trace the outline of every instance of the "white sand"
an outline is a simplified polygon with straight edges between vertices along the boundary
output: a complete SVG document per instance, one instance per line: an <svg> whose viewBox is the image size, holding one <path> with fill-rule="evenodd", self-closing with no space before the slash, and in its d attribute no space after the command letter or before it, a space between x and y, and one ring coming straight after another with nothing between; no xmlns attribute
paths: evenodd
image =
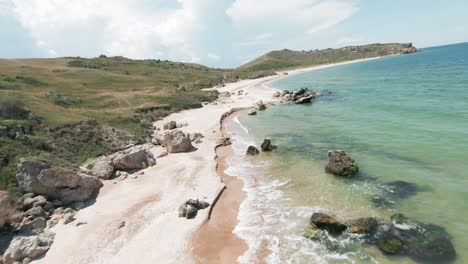
<svg viewBox="0 0 468 264"><path fill-rule="evenodd" d="M207 218L209 209L200 210L196 219L190 220L178 217L178 207L185 201L190 198L212 201L223 186L215 170L216 166L214 159L215 153L214 149L216 140L220 134L219 123L222 114L234 108L243 107L251 107L260 100L271 103L274 90L263 84L269 81L284 77L286 75L276 75L254 80L245 80L229 84L217 90L221 91L237 92L234 96L220 99L216 104L210 104L199 109L188 110L173 114L161 121L155 123L155 127L162 127L163 123L168 121L187 122L188 126L181 128L185 132L201 132L205 137L200 144L194 144L198 150L188 153L173 154L157 159L157 165L144 170L144 175L139 175L137 179L128 178L115 184L113 180L106 181L94 204L78 212L75 222L66 225L59 224L53 229L56 233L55 240L51 248L43 259L33 262L49 264L81 263L85 264L98 263L193 263L193 258L189 255L192 235ZM338 64L331 64L292 71L288 71L289 75L333 66ZM248 94L238 96L237 91L242 90ZM83 225L75 226L76 222L87 222ZM125 226L118 228L123 221Z"/></svg>

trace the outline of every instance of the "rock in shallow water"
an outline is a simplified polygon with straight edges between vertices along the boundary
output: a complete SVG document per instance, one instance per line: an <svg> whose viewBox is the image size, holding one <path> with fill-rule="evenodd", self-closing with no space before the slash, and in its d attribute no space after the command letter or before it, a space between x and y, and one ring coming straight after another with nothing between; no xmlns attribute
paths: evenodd
<svg viewBox="0 0 468 264"><path fill-rule="evenodd" d="M319 229L328 231L330 234L334 235L338 235L344 232L347 228L347 226L341 221L336 218L324 213L313 213L310 219L310 224L315 227Z"/></svg>
<svg viewBox="0 0 468 264"><path fill-rule="evenodd" d="M345 177L351 177L359 172L358 166L354 164L355 161L343 151L339 150L333 151L328 151L328 163L325 168L326 171L335 175Z"/></svg>
<svg viewBox="0 0 468 264"><path fill-rule="evenodd" d="M277 147L277 146L273 144L272 143L270 138L266 138L261 145L261 150L264 152L270 152L278 148Z"/></svg>
<svg viewBox="0 0 468 264"><path fill-rule="evenodd" d="M257 155L261 152L254 146L249 146L246 152L246 155L253 156Z"/></svg>
<svg viewBox="0 0 468 264"><path fill-rule="evenodd" d="M413 183L398 180L392 182L386 183L380 186L380 193L376 195L376 196L372 198L372 202L374 206L382 208L395 206L399 200L408 198L417 194L421 189L419 186Z"/></svg>
<svg viewBox="0 0 468 264"><path fill-rule="evenodd" d="M411 220L400 214L392 215L392 223L390 223L380 226L376 233L374 240L377 247L383 252L387 254L397 255L406 255L418 261L428 261L437 262L450 261L456 258L456 253L450 236L444 228L436 225L423 223L418 221Z"/></svg>

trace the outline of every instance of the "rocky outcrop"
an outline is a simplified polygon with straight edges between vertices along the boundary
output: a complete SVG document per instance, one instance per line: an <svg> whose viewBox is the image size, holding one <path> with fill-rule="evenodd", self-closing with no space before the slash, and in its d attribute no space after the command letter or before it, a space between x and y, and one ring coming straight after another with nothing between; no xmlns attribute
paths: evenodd
<svg viewBox="0 0 468 264"><path fill-rule="evenodd" d="M215 147L228 146L232 144L232 143L229 137L222 137L218 139L217 138L216 145Z"/></svg>
<svg viewBox="0 0 468 264"><path fill-rule="evenodd" d="M270 152L276 149L277 149L277 145L272 144L271 140L270 138L266 138L266 140L265 138L261 145L261 150L264 152Z"/></svg>
<svg viewBox="0 0 468 264"><path fill-rule="evenodd" d="M179 130L172 130L174 131L169 131L163 134L162 139L162 144L166 147L168 152L171 153L176 153L187 152L193 149L193 146L191 142L190 137L181 131Z"/></svg>
<svg viewBox="0 0 468 264"><path fill-rule="evenodd" d="M452 261L457 256L449 234L441 227L436 225L423 223L411 220L400 214L391 216L392 222L379 227L375 237L375 244L383 253L393 255L406 255L419 261L430 261L436 263Z"/></svg>
<svg viewBox="0 0 468 264"><path fill-rule="evenodd" d="M347 226L341 221L336 218L324 213L313 213L310 219L310 225L319 229L328 231L330 234L334 235L338 235L344 232L347 228Z"/></svg>
<svg viewBox="0 0 468 264"><path fill-rule="evenodd" d="M31 236L18 236L14 238L7 249L4 254L4 264L12 264L16 262L20 262L27 258L30 259L34 259L46 253L50 248L53 242L54 234L50 232L45 232L39 235Z"/></svg>
<svg viewBox="0 0 468 264"><path fill-rule="evenodd" d="M252 109L252 110L249 111L248 115L252 116L257 114L257 112L256 111Z"/></svg>
<svg viewBox="0 0 468 264"><path fill-rule="evenodd" d="M116 169L121 170L127 170L144 169L151 166L155 165L156 161L152 153L145 148L141 146L136 146L119 152L113 156L112 160L112 164Z"/></svg>
<svg viewBox="0 0 468 264"><path fill-rule="evenodd" d="M254 146L250 146L247 148L246 155L250 156L254 156L260 154L260 151Z"/></svg>
<svg viewBox="0 0 468 264"><path fill-rule="evenodd" d="M65 204L70 204L74 202L81 202L91 198L92 197L97 194L98 190L102 187L102 183L94 177L74 171L58 167L51 168L47 163L36 158L30 158L26 159L21 159L17 166L17 172L16 177L20 190L24 192L30 192L36 194L45 195L50 198L59 200Z"/></svg>
<svg viewBox="0 0 468 264"><path fill-rule="evenodd" d="M266 105L261 101L257 102L256 105L255 110L259 111L263 111L267 109Z"/></svg>
<svg viewBox="0 0 468 264"><path fill-rule="evenodd" d="M418 51L417 48L412 45L412 43L408 43L403 45L402 46L399 51L402 54L407 54L414 53Z"/></svg>
<svg viewBox="0 0 468 264"><path fill-rule="evenodd" d="M210 206L210 204L206 202L197 200L189 199L179 207L179 217L184 217L188 219L192 219L196 217L198 210L204 209Z"/></svg>
<svg viewBox="0 0 468 264"><path fill-rule="evenodd" d="M98 158L94 163L92 169L89 171L92 175L104 180L110 179L112 177L114 170L114 166L113 166L111 161L105 158Z"/></svg>
<svg viewBox="0 0 468 264"><path fill-rule="evenodd" d="M358 166L354 164L354 160L350 157L343 151L339 150L334 151L328 151L328 163L325 168L326 171L335 175L343 177L351 177L359 172Z"/></svg>
<svg viewBox="0 0 468 264"><path fill-rule="evenodd" d="M228 73L224 73L223 76L223 83L230 83L237 82L239 79L239 77L233 73L229 72Z"/></svg>
<svg viewBox="0 0 468 264"><path fill-rule="evenodd" d="M170 121L168 122L163 125L163 129L166 130L172 130L177 128L177 124L176 121Z"/></svg>
<svg viewBox="0 0 468 264"><path fill-rule="evenodd" d="M302 104L311 103L312 99L316 98L315 97L314 95L309 95L301 97L293 102L296 104Z"/></svg>
<svg viewBox="0 0 468 264"><path fill-rule="evenodd" d="M7 192L5 191L0 191L0 233L4 226L5 225L14 226L18 225L21 221L22 215L15 207L11 201Z"/></svg>

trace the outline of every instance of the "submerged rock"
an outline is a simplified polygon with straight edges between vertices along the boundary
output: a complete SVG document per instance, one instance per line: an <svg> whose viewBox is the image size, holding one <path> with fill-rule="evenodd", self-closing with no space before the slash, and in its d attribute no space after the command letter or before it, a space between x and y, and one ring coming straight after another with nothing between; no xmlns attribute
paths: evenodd
<svg viewBox="0 0 468 264"><path fill-rule="evenodd" d="M264 152L270 152L278 148L277 147L277 146L271 143L271 139L270 138L266 138L261 145L261 150Z"/></svg>
<svg viewBox="0 0 468 264"><path fill-rule="evenodd" d="M373 197L372 200L373 205L377 207L391 207L395 205L399 200L407 198L416 195L419 190L420 192L420 187L416 184L408 182L398 180L392 182L386 183L380 186L380 193Z"/></svg>
<svg viewBox="0 0 468 264"><path fill-rule="evenodd" d="M259 154L261 152L254 146L249 146L246 152L246 155L254 156Z"/></svg>
<svg viewBox="0 0 468 264"><path fill-rule="evenodd" d="M418 221L411 220L400 214L391 216L392 222L379 227L375 237L375 244L381 251L387 254L397 255L406 255L418 261L428 261L435 262L448 261L452 260L456 257L456 253L452 243L451 238L444 228L436 225L423 223Z"/></svg>
<svg viewBox="0 0 468 264"><path fill-rule="evenodd" d="M351 177L359 172L358 166L354 164L354 160L350 157L343 151L339 150L334 151L328 151L328 163L325 168L326 171L335 175L345 177Z"/></svg>
<svg viewBox="0 0 468 264"><path fill-rule="evenodd" d="M336 218L324 213L313 213L310 219L310 225L319 229L328 231L330 234L334 235L338 235L344 232L347 228L347 226L341 221Z"/></svg>
<svg viewBox="0 0 468 264"><path fill-rule="evenodd" d="M309 96L305 96L298 99L293 102L296 104L302 104L311 103L312 99L316 98L315 97L314 95L307 95Z"/></svg>
<svg viewBox="0 0 468 264"><path fill-rule="evenodd" d="M369 217L365 218L361 218L349 221L345 224L348 226L347 231L348 233L357 234L373 234L377 229L379 225L379 223L377 219L372 217Z"/></svg>

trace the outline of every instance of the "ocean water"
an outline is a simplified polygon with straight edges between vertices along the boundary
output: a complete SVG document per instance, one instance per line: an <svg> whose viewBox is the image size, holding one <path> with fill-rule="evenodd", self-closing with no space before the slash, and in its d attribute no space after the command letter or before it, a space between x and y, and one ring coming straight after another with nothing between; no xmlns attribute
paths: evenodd
<svg viewBox="0 0 468 264"><path fill-rule="evenodd" d="M319 211L329 212L344 220L373 216L388 220L393 213L401 213L413 219L442 226L450 234L457 253L456 263L468 263L468 43L424 49L421 53L389 57L314 71L292 76L270 83L270 87L293 90L304 87L314 90L328 90L333 94L319 98L309 105L284 104L269 108L255 116L249 116L244 112L228 124L233 133L235 154L228 161L232 167L226 172L244 179L247 199L242 203L239 218L240 222L234 232L249 243L250 249L238 261L245 263L416 263L412 259L405 257L391 257L384 255L374 247L364 245L360 237L329 238L329 244L304 238L304 230L312 213ZM332 149L343 149L355 159L362 173L354 179L337 178L324 172L328 150ZM405 198L382 195L382 184L397 180L417 184L417 193ZM276 151L251 158L243 156L248 144L259 145L264 137L270 137L279 147ZM387 203L383 206L372 202L377 197L383 197Z"/></svg>

